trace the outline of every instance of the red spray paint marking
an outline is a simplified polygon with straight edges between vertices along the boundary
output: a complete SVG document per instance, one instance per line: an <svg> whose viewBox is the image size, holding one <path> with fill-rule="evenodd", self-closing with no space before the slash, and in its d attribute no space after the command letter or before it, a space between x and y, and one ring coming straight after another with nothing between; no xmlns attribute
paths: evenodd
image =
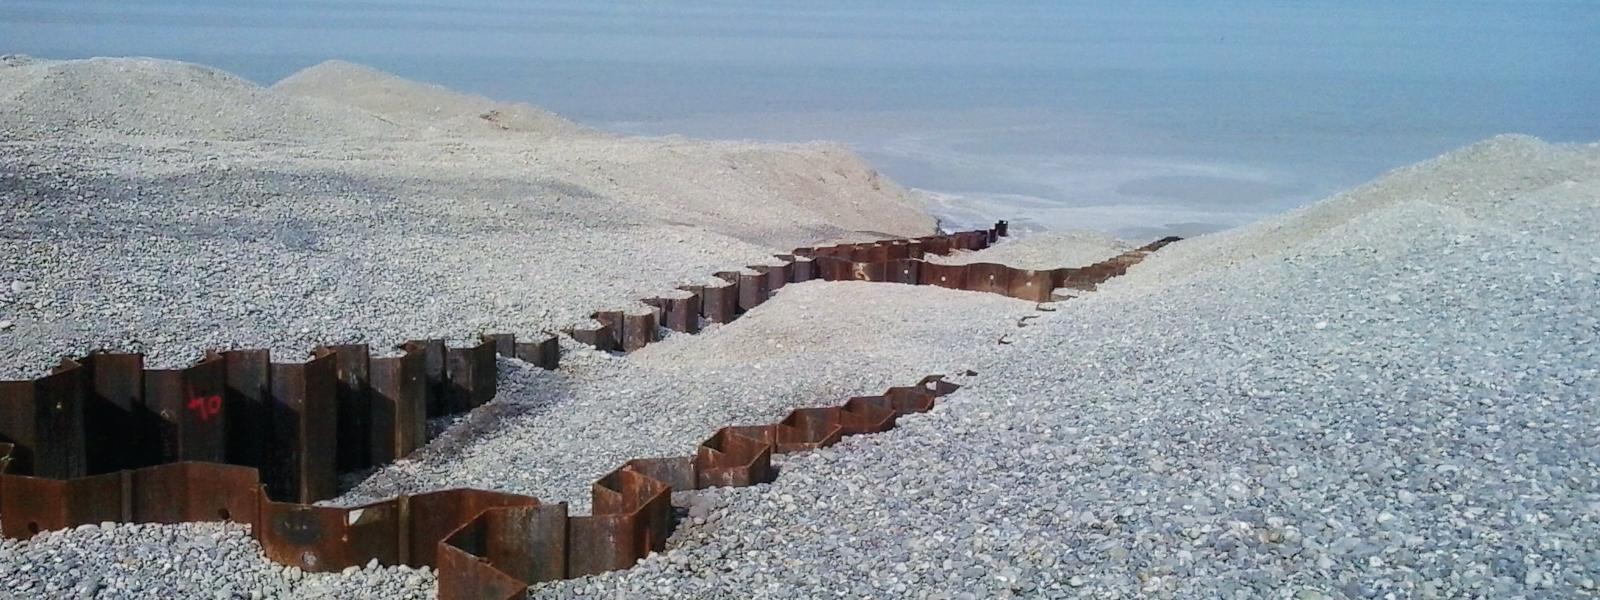
<svg viewBox="0 0 1600 600"><path fill-rule="evenodd" d="M191 398L187 404L187 408L196 414L202 422L208 421L212 417L220 413L222 401L221 395L213 395L212 396Z"/></svg>

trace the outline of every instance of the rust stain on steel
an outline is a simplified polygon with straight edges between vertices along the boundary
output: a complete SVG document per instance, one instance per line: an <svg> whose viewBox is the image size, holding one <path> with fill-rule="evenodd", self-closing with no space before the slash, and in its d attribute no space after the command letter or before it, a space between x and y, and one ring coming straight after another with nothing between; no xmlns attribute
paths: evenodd
<svg viewBox="0 0 1600 600"><path fill-rule="evenodd" d="M522 507L539 506L539 501L532 497L514 494L470 489L454 489L400 497L399 504L403 510L407 537L405 563L414 566L436 567L436 548L452 533L475 518L486 509L501 507Z"/></svg>
<svg viewBox="0 0 1600 600"><path fill-rule="evenodd" d="M554 370L558 368L560 363L560 350L559 339L554 336L548 336L537 342L516 342L516 357L531 364L547 370Z"/></svg>
<svg viewBox="0 0 1600 600"><path fill-rule="evenodd" d="M14 445L10 467L12 472L58 478L78 477L87 473L88 462L83 419L83 389L84 369L75 362L68 362L49 375L33 380L0 382L0 439Z"/></svg>
<svg viewBox="0 0 1600 600"><path fill-rule="evenodd" d="M201 462L177 462L125 472L130 476L129 514L115 520L142 523L171 523L217 521L234 521L251 524L257 521L260 483L257 469L248 467Z"/></svg>
<svg viewBox="0 0 1600 600"><path fill-rule="evenodd" d="M260 499L259 519L252 530L253 535L259 540L267 557L281 564L293 565L310 572L336 571L351 566L361 566L376 558L380 564L397 565L400 559L400 519L399 500L392 499L352 508L319 507L305 504L274 502L263 494Z"/></svg>
<svg viewBox="0 0 1600 600"><path fill-rule="evenodd" d="M423 347L407 344L401 356L369 358L370 397L372 420L370 431L370 456L373 464L385 464L402 458L426 442L426 356Z"/></svg>
<svg viewBox="0 0 1600 600"><path fill-rule="evenodd" d="M269 350L251 349L220 352L226 366L226 393L224 397L225 411L230 417L227 424L227 454L229 463L261 468L271 463L273 457L268 454L273 442L272 425L275 413L271 391L271 363ZM90 356L98 363L100 356Z"/></svg>
<svg viewBox="0 0 1600 600"><path fill-rule="evenodd" d="M370 394L370 350L365 344L321 346L313 351L316 356L336 355L335 370L338 384L337 403L337 436L336 463L338 471L351 471L365 469L373 464L370 440L373 436L373 405Z"/></svg>
<svg viewBox="0 0 1600 600"><path fill-rule="evenodd" d="M0 500L0 533L15 539L27 539L42 531L72 528L84 524L121 520L123 513L123 498L124 472L118 472L63 480L11 474L0 475L0 487L4 493Z"/></svg>
<svg viewBox="0 0 1600 600"><path fill-rule="evenodd" d="M336 356L328 355L302 363L271 363L270 371L273 418L272 424L273 442L265 478L266 487L274 497L301 502L311 502L332 497L337 494L337 475L334 463L337 409Z"/></svg>
<svg viewBox="0 0 1600 600"><path fill-rule="evenodd" d="M138 354L92 353L78 362L84 367L87 386L83 412L86 440L95 440L87 445L88 458L87 473L96 474L145 466L159 462L159 458L151 451L154 446L152 414L146 410L143 399L143 356Z"/></svg>
<svg viewBox="0 0 1600 600"><path fill-rule="evenodd" d="M492 341L485 340L474 346L446 349L446 396L445 407L449 413L466 412L491 400L496 392L497 367L495 345Z"/></svg>

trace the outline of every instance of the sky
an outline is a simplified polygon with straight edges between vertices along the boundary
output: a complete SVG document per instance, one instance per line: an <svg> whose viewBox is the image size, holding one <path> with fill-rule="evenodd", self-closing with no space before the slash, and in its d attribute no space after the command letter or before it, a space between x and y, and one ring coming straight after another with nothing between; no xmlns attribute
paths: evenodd
<svg viewBox="0 0 1600 600"><path fill-rule="evenodd" d="M835 140L847 142L889 177L925 192L932 208L951 228L1007 218L1021 228L1091 228L1133 237L1194 233L1237 225L1327 196L1384 172L1501 133L1526 133L1556 142L1600 142L1600 1L1208 0L917 2L814 1L791 3L662 0L649 2L434 0L424 2L151 0L0 0L0 52L55 58L138 55L198 62L265 84L333 57L503 100L530 102L591 126L627 133L788 141Z"/></svg>

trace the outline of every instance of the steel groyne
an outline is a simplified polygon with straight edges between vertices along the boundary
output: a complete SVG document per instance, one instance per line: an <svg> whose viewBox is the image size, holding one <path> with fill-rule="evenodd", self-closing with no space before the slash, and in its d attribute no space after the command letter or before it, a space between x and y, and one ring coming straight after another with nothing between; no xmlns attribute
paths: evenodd
<svg viewBox="0 0 1600 600"><path fill-rule="evenodd" d="M205 352L195 364L180 369L146 369L142 355L100 352L64 361L48 375L33 380L0 382L0 534L22 540L44 531L104 522L157 523L224 521L247 523L269 559L311 571L332 571L376 562L438 568L440 598L518 598L530 584L626 568L663 546L674 525L671 491L757 484L772 480L771 455L832 445L844 436L885 431L904 414L926 411L957 386L937 376L878 395L850 398L838 406L798 409L773 425L723 427L687 456L631 460L592 485L593 514L570 516L565 503L541 503L537 498L486 490L458 489L400 496L345 509L313 505L337 494L338 473L390 463L426 443L427 418L470 411L495 397L498 357L518 358L547 369L559 368L560 344L554 335L524 343L510 334L485 334L475 346L451 347L441 340L411 340L386 351L351 344L320 346L304 362L277 362L262 348ZM1007 232L1003 220L990 229L921 238L797 249L778 263L716 274L724 286L683 286L675 296L643 299L652 310L595 312L594 323L566 331L575 340L602 350L632 352L660 339L660 328L695 334L706 323L727 323L759 305L784 285L812 280L849 280L940 286L1048 303L1057 288L1093 289L1177 238L1167 238L1088 267L1029 271L991 263L948 265L925 261L926 256L985 248Z"/></svg>

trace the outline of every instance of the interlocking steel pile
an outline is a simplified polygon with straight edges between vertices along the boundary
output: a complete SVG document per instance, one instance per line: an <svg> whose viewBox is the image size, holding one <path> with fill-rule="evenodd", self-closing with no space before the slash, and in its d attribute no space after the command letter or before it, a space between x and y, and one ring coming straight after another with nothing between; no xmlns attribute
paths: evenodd
<svg viewBox="0 0 1600 600"><path fill-rule="evenodd" d="M34 380L0 382L0 533L23 540L43 531L104 522L168 523L221 520L249 523L269 559L311 571L334 571L371 562L438 567L441 599L520 597L529 584L625 568L662 547L673 526L671 491L756 484L771 480L770 455L828 446L843 436L884 431L901 415L924 411L957 387L937 376L875 396L850 398L842 406L796 410L774 425L726 427L701 444L693 456L632 460L593 485L593 515L569 517L565 503L545 504L530 496L462 489L401 496L353 508L318 507L310 503L336 495L338 473L391 462L425 443L427 417L470 411L495 397L498 356L516 357L551 370L559 365L559 345L554 337L524 344L508 334L489 334L476 346L453 348L438 340L408 342L386 356L360 344L318 347L306 362L275 363L264 349L208 351L200 362L182 369L145 369L141 355L99 352L64 362L49 375ZM896 282L981 291L1044 302L1058 286L1091 289L1176 238L1168 238L1087 268L1034 271L993 264L943 265L921 261L924 255L985 248L1007 230L1003 220L992 229L916 239L798 249L779 265L718 274L727 285L685 287L689 297L648 299L652 313L597 312L598 326L570 330L573 338L605 350L632 351L658 339L658 323L676 331L697 332L702 319L722 324L757 306L783 285L812 279Z"/></svg>

